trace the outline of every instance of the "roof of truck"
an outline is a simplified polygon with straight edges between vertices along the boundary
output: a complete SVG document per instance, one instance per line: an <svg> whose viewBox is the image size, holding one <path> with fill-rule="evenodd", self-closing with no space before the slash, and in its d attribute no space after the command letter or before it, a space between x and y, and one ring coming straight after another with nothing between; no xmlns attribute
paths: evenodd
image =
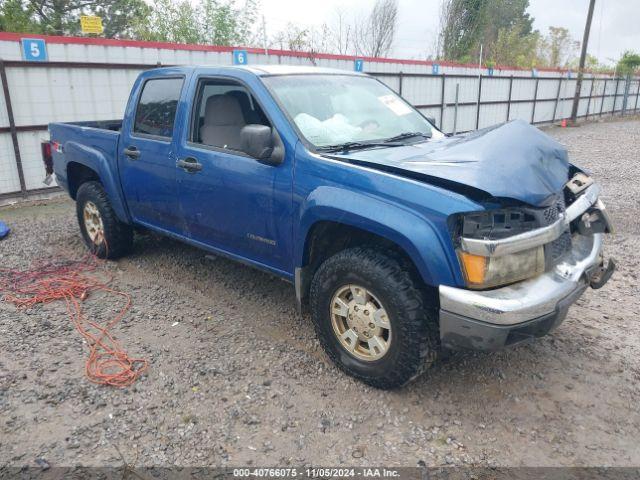
<svg viewBox="0 0 640 480"><path fill-rule="evenodd" d="M352 71L329 68L311 66L289 65L282 65L257 65L234 67L237 68L242 68L250 71L260 76L267 75L280 75L303 74L359 74L356 72Z"/></svg>
<svg viewBox="0 0 640 480"><path fill-rule="evenodd" d="M319 74L363 75L354 71L310 66L290 65L237 65L231 66L209 65L193 65L191 66L179 66L178 68L185 70L211 69L230 70L243 70L248 71L258 76L283 75ZM172 69L176 67L163 67L168 69Z"/></svg>

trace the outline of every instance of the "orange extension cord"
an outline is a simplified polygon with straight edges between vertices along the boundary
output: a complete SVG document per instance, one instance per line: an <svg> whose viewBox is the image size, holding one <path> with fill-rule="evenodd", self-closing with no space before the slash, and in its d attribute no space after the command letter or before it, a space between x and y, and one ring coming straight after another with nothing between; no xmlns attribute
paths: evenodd
<svg viewBox="0 0 640 480"><path fill-rule="evenodd" d="M88 379L97 384L124 387L133 384L148 368L148 360L129 357L109 331L123 318L131 305L130 294L107 287L111 279L106 282L99 281L96 274L99 265L97 257L88 254L83 259L57 262L34 262L31 268L24 271L0 268L0 292L4 301L12 303L19 308L30 308L37 304L45 304L60 300L65 300L69 316L79 333L86 339L90 346L90 352L85 368ZM113 319L103 326L86 318L83 312L82 303L91 293L100 291L123 298L124 305Z"/></svg>

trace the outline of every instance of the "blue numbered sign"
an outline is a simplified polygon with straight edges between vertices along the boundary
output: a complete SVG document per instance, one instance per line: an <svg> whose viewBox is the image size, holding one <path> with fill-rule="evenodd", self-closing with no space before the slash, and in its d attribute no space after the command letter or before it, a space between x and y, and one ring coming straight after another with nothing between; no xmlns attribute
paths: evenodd
<svg viewBox="0 0 640 480"><path fill-rule="evenodd" d="M433 64L432 65L432 74L436 75L439 74L439 64L435 63Z"/></svg>
<svg viewBox="0 0 640 480"><path fill-rule="evenodd" d="M248 59L247 52L246 50L234 50L233 53L233 64L236 65L245 65L248 63Z"/></svg>
<svg viewBox="0 0 640 480"><path fill-rule="evenodd" d="M23 38L21 40L23 55L24 60L28 61L43 62L47 61L47 57L46 44L44 39L37 39Z"/></svg>
<svg viewBox="0 0 640 480"><path fill-rule="evenodd" d="M362 59L355 59L354 62L354 70L357 72L363 72L364 62L364 60Z"/></svg>

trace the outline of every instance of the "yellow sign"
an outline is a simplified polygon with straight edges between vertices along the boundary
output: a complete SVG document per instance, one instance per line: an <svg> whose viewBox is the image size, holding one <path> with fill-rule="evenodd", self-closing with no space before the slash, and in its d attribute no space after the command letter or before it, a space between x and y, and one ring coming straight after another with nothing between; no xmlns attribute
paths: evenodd
<svg viewBox="0 0 640 480"><path fill-rule="evenodd" d="M101 17L95 16L86 16L82 15L80 19L81 23L81 27L82 33L92 33L99 34L103 32L103 28L102 21Z"/></svg>

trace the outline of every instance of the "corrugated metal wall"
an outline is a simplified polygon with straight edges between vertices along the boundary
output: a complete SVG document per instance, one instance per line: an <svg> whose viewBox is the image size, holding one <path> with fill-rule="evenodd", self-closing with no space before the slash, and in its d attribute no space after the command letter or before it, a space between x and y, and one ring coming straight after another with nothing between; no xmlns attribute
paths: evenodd
<svg viewBox="0 0 640 480"><path fill-rule="evenodd" d="M19 35L0 33L0 52L12 109L15 129L11 128L5 95L0 101L0 196L42 190L45 173L41 160L40 143L47 138L46 124L56 121L102 120L122 118L131 86L141 70L156 65L195 64L232 65L232 49L203 46L190 46L58 37L44 37L47 43L48 62L38 64L23 62ZM532 77L532 71L503 69L495 70L494 76L486 76L487 70L479 80L477 67L441 64L435 76L430 62L365 59L364 70L376 76L429 116L446 132L471 130L518 118L535 123L542 123L569 117L576 81L557 71L540 71L537 78ZM582 85L579 115L584 116L588 110L590 115L622 110L625 90L628 86L627 110L637 109L640 82L634 78L629 84L621 79L586 78ZM270 51L268 56L260 50L249 49L248 64L300 64L354 70L353 58L334 55L318 55L313 58L294 52ZM13 141L16 137L23 175L22 185Z"/></svg>

